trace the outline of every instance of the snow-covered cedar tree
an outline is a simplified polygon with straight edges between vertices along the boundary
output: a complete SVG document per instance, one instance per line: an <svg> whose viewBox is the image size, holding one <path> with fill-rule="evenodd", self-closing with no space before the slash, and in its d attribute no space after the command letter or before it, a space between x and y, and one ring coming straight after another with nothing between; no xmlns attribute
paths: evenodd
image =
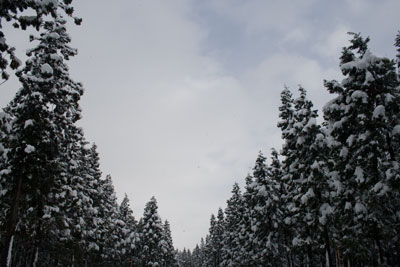
<svg viewBox="0 0 400 267"><path fill-rule="evenodd" d="M196 244L195 248L193 249L192 256L192 261L191 259L192 266L197 267L197 266L201 267L206 266L206 261L204 248L205 246L204 240L205 239L201 238L200 245Z"/></svg>
<svg viewBox="0 0 400 267"><path fill-rule="evenodd" d="M77 175L75 175L75 186L80 186L75 190L82 196L84 196L85 206L78 200L76 207L81 207L82 220L80 220L80 228L76 229L81 231L80 238L75 241L81 243L84 261L90 265L93 259L99 259L99 245L97 233L99 223L102 221L99 205L101 197L100 196L101 190L100 185L101 185L100 181L101 173L99 167L99 157L96 150L97 148L95 144L91 146L83 139L81 139L80 146L75 149L80 149L79 157L80 156L79 166L77 169ZM71 203L72 207L75 204Z"/></svg>
<svg viewBox="0 0 400 267"><path fill-rule="evenodd" d="M281 105L279 108L279 116L280 120L277 125L281 130L281 135L283 140L288 140L291 135L290 129L291 130L292 128L294 115L293 114L294 110L293 109L294 103L293 96L289 89L285 87L280 96L281 96ZM282 154L283 156L285 151L287 148L284 147ZM285 146L287 145L285 142Z"/></svg>
<svg viewBox="0 0 400 267"><path fill-rule="evenodd" d="M282 179L283 174L281 161L280 161L278 152L273 148L271 151L271 162L267 169L269 181L268 183L269 199L266 203L267 216L266 218L269 222L270 231L267 237L267 248L273 256L269 260L277 266L280 265L289 265L287 260L288 256L287 251L288 247L286 241L287 233L289 230L284 222L286 211L285 209L286 205L285 199L286 187Z"/></svg>
<svg viewBox="0 0 400 267"><path fill-rule="evenodd" d="M296 152L296 132L294 126L295 121L294 112L294 102L293 95L289 89L286 86L281 93L281 105L279 108L279 116L280 120L277 125L281 130L281 134L283 143L280 153L283 157L282 166L282 175L281 179L284 185L285 189L283 192L282 199L285 206L283 217L284 228L286 229L285 234L285 247L288 252L287 259L289 265L293 265L292 242L295 230L293 226L294 222L293 218L295 210L291 210L288 206L291 201L290 191L292 191L293 185L289 172L291 164L296 162L298 159L294 155Z"/></svg>
<svg viewBox="0 0 400 267"><path fill-rule="evenodd" d="M372 261L374 265L383 265L390 262L395 255L399 255L399 194L399 160L400 108L399 81L394 61L384 57L375 56L368 48L369 38L364 39L358 34L352 33L353 38L350 46L344 48L340 60L340 68L345 77L342 82L332 81L325 81L325 85L330 93L337 95L323 107L325 123L332 138L330 145L332 149L332 159L335 163L331 174L336 190L335 216L338 235L336 242L345 260L362 264Z"/></svg>
<svg viewBox="0 0 400 267"><path fill-rule="evenodd" d="M276 177L273 173L270 174L275 188L275 198L280 198L271 209L272 217L280 215L280 219L274 223L280 226L277 233L278 240L278 251L283 251L282 247L291 253L285 256L286 265L296 264L315 264L327 255L328 260L332 263L330 243L325 230L325 226L331 210L329 203L329 182L327 174L327 156L324 152L325 142L325 137L316 121L317 111L312 109L313 105L311 101L307 99L306 90L299 86L299 98L293 99L291 93L287 87L281 92L280 120L278 126L282 131L282 138L284 142L281 152L283 159L280 177ZM272 163L279 166L276 153ZM278 207L286 207L284 209Z"/></svg>
<svg viewBox="0 0 400 267"><path fill-rule="evenodd" d="M192 265L197 266L201 266L201 252L200 248L198 244L196 244L195 248L193 250L191 259Z"/></svg>
<svg viewBox="0 0 400 267"><path fill-rule="evenodd" d="M64 141L61 147L62 165L63 170L55 181L46 200L45 209L49 214L47 219L41 223L45 228L47 238L60 240L59 244L54 244L52 250L57 249L53 253L60 263L69 264L73 255L75 263L83 263L87 245L87 235L90 228L88 219L93 215L92 208L93 201L90 196L90 178L86 174L83 151L81 146L85 144L82 130L74 125L70 125L64 129L64 136L69 136ZM51 240L43 242L47 245Z"/></svg>
<svg viewBox="0 0 400 267"><path fill-rule="evenodd" d="M245 177L245 186L243 196L244 203L243 214L241 225L240 235L239 237L241 241L242 247L241 259L240 260L242 266L254 266L254 258L253 251L254 253L253 245L254 247L253 239L252 220L253 206L251 201L252 197L255 193L254 186L254 179L250 174Z"/></svg>
<svg viewBox="0 0 400 267"><path fill-rule="evenodd" d="M212 233L215 232L216 224L216 218L214 214L211 214L210 219L210 224L209 231L206 237L206 246L205 250L206 256L206 265L209 266L217 266L216 263L215 249L216 250L214 243L216 243L212 237Z"/></svg>
<svg viewBox="0 0 400 267"><path fill-rule="evenodd" d="M209 233L206 245L207 247L206 254L207 252L207 266L219 266L222 261L221 257L222 255L223 240L224 226L224 215L223 210L219 207L217 217L213 214L211 215L210 220L210 224Z"/></svg>
<svg viewBox="0 0 400 267"><path fill-rule="evenodd" d="M125 193L124 199L123 199L119 208L119 219L124 222L124 226L122 228L122 233L123 237L122 244L122 248L121 252L124 258L136 260L138 252L139 235L137 227L137 222L133 216L133 212L130 207L128 196Z"/></svg>
<svg viewBox="0 0 400 267"><path fill-rule="evenodd" d="M218 209L216 226L214 229L213 236L214 238L216 261L219 265L222 261L222 256L223 240L223 236L225 229L225 216L223 211L221 207Z"/></svg>
<svg viewBox="0 0 400 267"><path fill-rule="evenodd" d="M117 264L121 262L130 260L122 257L123 239L123 230L126 224L121 220L119 218L119 208L111 176L107 175L105 179L100 181L100 186L99 211L99 219L96 231L97 231L98 241L101 255L105 262L111 265L111 263Z"/></svg>
<svg viewBox="0 0 400 267"><path fill-rule="evenodd" d="M248 206L252 213L250 213L252 237L249 241L253 243L250 251L253 259L253 264L258 265L268 264L268 266L275 264L271 261L272 253L271 245L267 240L274 229L272 223L270 216L271 215L269 207L273 200L274 190L275 187L267 174L266 159L260 150L253 169L253 183L251 184L252 190L252 194L248 196L247 200Z"/></svg>
<svg viewBox="0 0 400 267"><path fill-rule="evenodd" d="M325 137L316 121L318 115L316 110L312 110L313 105L311 101L307 99L306 90L300 86L299 90L300 96L294 100L295 107L294 113L293 128L290 130L294 137L289 142L295 142L295 146L286 157L284 161L284 166L285 178L287 182L287 206L291 215L291 222L295 227L296 231L292 240L292 244L296 252L306 255L305 262L310 265L314 265L319 262L323 262L325 255L331 255L329 243L325 245L324 232L324 228L327 222L327 216L333 211L329 203L329 193L330 189L329 185L326 154L325 149ZM320 249L324 247L326 251Z"/></svg>
<svg viewBox="0 0 400 267"><path fill-rule="evenodd" d="M44 246L42 242L45 235L46 223L53 221L56 214L62 216L60 208L54 205L51 199L58 196L52 194L59 179L66 179L65 174L68 165L65 145L69 142L70 134L77 127L73 124L80 118L80 110L78 102L83 92L82 85L70 79L68 69L65 61L76 54L76 50L68 46L70 40L65 27L66 22L61 16L43 23L44 32L34 39L39 41L38 45L27 52L29 57L23 69L17 73L22 86L5 111L12 119L10 133L8 160L10 172L8 182L12 189L8 192L13 198L6 224L6 232L2 241L4 248L2 252L1 266L5 266L9 245L18 225L19 235L28 238L30 243L29 247L36 252L24 249L23 253L30 253L32 262L36 259L40 248Z"/></svg>
<svg viewBox="0 0 400 267"><path fill-rule="evenodd" d="M223 238L222 259L221 266L240 266L242 250L242 240L240 239L241 229L242 229L241 224L243 220L244 208L244 202L243 197L241 193L239 185L235 183L232 190L232 195L227 201L227 206L224 212L225 214L225 230L223 234ZM192 252L195 253L195 250Z"/></svg>
<svg viewBox="0 0 400 267"><path fill-rule="evenodd" d="M0 1L0 19L2 22L0 25L0 64L1 78L6 80L10 77L6 70L8 66L16 70L21 64L20 60L14 55L15 48L11 46L7 43L6 36L2 29L3 22L8 23L12 23L13 27L25 30L28 26L32 26L38 30L43 27L43 18L49 15L56 18L61 10L68 16L73 16L74 8L71 6L72 0L64 0L60 1L54 0L21 0L17 1ZM80 25L82 20L78 17L74 17L75 24ZM34 15L25 15L28 13L34 13ZM10 63L7 57L11 60Z"/></svg>
<svg viewBox="0 0 400 267"><path fill-rule="evenodd" d="M162 239L160 242L162 252L163 256L162 257L162 262L161 266L170 267L176 267L177 265L176 257L171 233L169 221L168 223L167 219L164 223L163 228L163 232Z"/></svg>
<svg viewBox="0 0 400 267"><path fill-rule="evenodd" d="M141 266L161 266L163 259L162 243L163 237L163 224L160 217L158 213L158 207L157 202L154 195L147 204L146 204L141 224L140 237L140 247L141 251L139 257L140 255L140 262Z"/></svg>

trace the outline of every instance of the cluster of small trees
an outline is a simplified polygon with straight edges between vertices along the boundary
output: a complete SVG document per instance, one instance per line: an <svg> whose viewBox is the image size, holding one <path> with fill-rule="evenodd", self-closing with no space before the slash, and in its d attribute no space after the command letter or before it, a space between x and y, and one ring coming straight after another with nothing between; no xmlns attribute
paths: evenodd
<svg viewBox="0 0 400 267"><path fill-rule="evenodd" d="M21 88L0 115L0 231L1 267L22 266L132 266L176 266L169 222L162 223L157 211L157 203L154 197L146 205L143 216L138 223L134 218L127 196L118 204L110 175L102 179L99 164L99 159L95 144L90 146L83 134L83 130L75 125L81 116L79 101L83 93L83 86L71 79L66 61L78 52L69 46L70 38L66 30L67 20L60 14L72 15L71 0L57 1L1 1L0 18L13 22L15 27L36 26L40 35L29 37L36 45L27 52L28 58L23 67L19 69L21 63L14 54L14 49L7 44L4 33L0 31L0 67L3 79L8 79L7 67L14 68L21 84ZM36 10L36 16L20 15L25 10ZM75 18L75 22L80 23L80 19Z"/></svg>
<svg viewBox="0 0 400 267"><path fill-rule="evenodd" d="M306 90L300 87L297 99L286 87L282 92L278 126L282 132L283 146L279 153L273 148L269 165L261 152L257 157L253 171L246 179L244 193L236 183L225 210L219 209L217 216L211 215L209 232L204 241L191 252L187 251L180 252L181 266L389 266L399 266L400 258L400 77L395 61L373 55L368 48L368 40L357 34L352 34L351 45L343 49L339 67L345 77L342 82L325 80L325 85L334 98L323 107L324 122L320 126L316 121L318 114L311 101L307 99ZM399 51L397 63L400 67L400 32L396 39L396 45Z"/></svg>

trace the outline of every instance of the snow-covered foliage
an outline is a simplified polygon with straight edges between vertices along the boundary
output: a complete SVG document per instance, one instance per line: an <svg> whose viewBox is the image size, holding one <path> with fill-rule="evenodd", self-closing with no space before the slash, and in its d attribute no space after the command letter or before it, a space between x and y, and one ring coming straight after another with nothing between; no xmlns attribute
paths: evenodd
<svg viewBox="0 0 400 267"><path fill-rule="evenodd" d="M8 66L13 69L17 69L21 65L21 61L14 55L15 48L10 46L7 42L7 37L2 30L3 23L6 22L10 23L14 28L18 28L24 30L31 26L39 30L43 27L43 21L45 17L50 17L56 18L61 12L68 16L72 16L74 10L71 4L73 0L20 0L16 1L2 1L0 11L0 19L2 22L0 25L0 64L1 78L6 80L10 77L6 70ZM80 24L82 20L80 18L74 17L75 24ZM27 16L26 13L33 13L34 15Z"/></svg>
<svg viewBox="0 0 400 267"><path fill-rule="evenodd" d="M243 252L243 240L241 236L243 217L244 212L243 197L241 193L239 185L235 183L232 190L232 194L231 198L227 202L227 206L225 210L225 230L223 234L223 240L224 240L221 254L221 266L237 266L241 264L241 260Z"/></svg>
<svg viewBox="0 0 400 267"><path fill-rule="evenodd" d="M392 227L399 221L395 211L399 209L398 175L398 164L399 152L398 139L395 134L400 117L398 112L400 107L399 81L396 72L394 62L386 58L374 56L368 48L368 39L363 39L359 34L354 34L351 46L344 48L341 60L341 68L345 79L340 83L333 81L326 82L327 90L338 95L323 109L328 131L336 142L331 146L333 164L330 169L337 173L332 182L342 186L335 193L336 242L343 245L343 257L365 259L374 254L382 260L386 251L393 250L392 244L396 243L398 233Z"/></svg>
<svg viewBox="0 0 400 267"><path fill-rule="evenodd" d="M24 237L30 239L24 253L40 254L48 236L59 239L60 243L72 240L73 226L73 221L76 217L76 211L72 211L67 202L72 197L85 200L85 196L78 196L76 189L80 181L74 181L73 172L76 172L78 156L72 148L82 137L74 124L80 117L80 110L78 102L83 92L82 85L70 79L67 66L65 60L76 54L76 50L69 47L70 38L66 32L66 21L60 16L43 23L44 32L36 40L40 41L37 46L30 50L25 67L17 73L22 86L4 112L11 118L7 147L9 147L7 164L10 171L7 182L12 189L8 192L11 196L7 197L10 202L9 221L5 222L7 229L4 240L9 240L15 231L19 234L15 237L14 243L24 242L20 238ZM50 54L58 54L62 59L58 61L51 60ZM61 37L56 40L46 37L53 32ZM18 257L24 261L28 259Z"/></svg>

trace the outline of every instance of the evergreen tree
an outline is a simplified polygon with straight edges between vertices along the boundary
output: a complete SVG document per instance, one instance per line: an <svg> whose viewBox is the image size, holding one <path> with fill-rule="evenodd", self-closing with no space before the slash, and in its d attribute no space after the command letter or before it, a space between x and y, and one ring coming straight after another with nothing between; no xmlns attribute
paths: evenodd
<svg viewBox="0 0 400 267"><path fill-rule="evenodd" d="M202 267L204 262L205 262L204 256L204 252L202 249L204 246L204 241L202 237L201 241L203 242L203 247L202 247L197 244L193 250L192 255L192 263L194 267Z"/></svg>
<svg viewBox="0 0 400 267"><path fill-rule="evenodd" d="M36 38L39 42L38 46L28 52L29 57L23 70L17 74L23 86L14 99L5 110L12 119L12 127L10 131L10 135L8 163L10 171L7 181L9 185L11 197L7 199L12 199L5 224L6 231L2 241L3 245L1 267L6 265L8 249L16 230L19 230L20 236L29 238L31 243L23 253L32 254L23 258L30 258L31 263L36 261L40 250L43 246L43 241L46 224L53 220L53 213L62 215L58 212L64 212L52 204L53 191L60 182L69 165L64 161L67 157L65 145L71 137L70 130L75 128L74 123L81 117L78 102L83 91L81 84L75 82L70 79L67 65L63 62L76 54L76 50L68 46L70 40L65 28L66 21L60 17L44 23L45 32ZM58 222L63 224L63 218ZM19 211L24 211L23 215Z"/></svg>
<svg viewBox="0 0 400 267"><path fill-rule="evenodd" d="M239 237L241 241L242 246L241 253L240 266L250 266L254 265L254 258L253 251L254 253L253 245L254 247L253 239L254 235L252 227L252 214L253 212L251 203L252 196L255 194L253 178L250 174L245 179L245 190L243 194L244 205L243 214L240 233Z"/></svg>
<svg viewBox="0 0 400 267"><path fill-rule="evenodd" d="M81 145L81 154L82 158L81 162L80 175L85 180L85 186L81 189L88 197L91 203L85 208L84 215L85 227L81 242L83 243L85 255L85 262L90 265L93 261L98 261L100 253L99 230L98 226L101 225L103 212L101 212L101 182L101 174L99 162L99 156L97 150L97 146L94 144L89 148L87 142L83 141Z"/></svg>
<svg viewBox="0 0 400 267"><path fill-rule="evenodd" d="M202 267L208 266L206 264L207 260L206 247L206 243L203 238L201 238L199 248L199 262L197 266Z"/></svg>
<svg viewBox="0 0 400 267"><path fill-rule="evenodd" d="M140 235L141 233L141 252L140 256L141 266L161 266L163 261L163 253L161 245L163 238L163 227L162 222L158 213L158 209L157 202L154 196L150 200L146 205L142 219Z"/></svg>
<svg viewBox="0 0 400 267"><path fill-rule="evenodd" d="M168 221L165 221L164 225L163 226L163 234L161 242L161 248L163 256L162 255L163 260L161 266L171 267L176 266L177 266L177 263L175 255L175 251L173 245L172 237L171 234L170 225Z"/></svg>
<svg viewBox="0 0 400 267"><path fill-rule="evenodd" d="M137 223L133 215L133 213L129 205L129 200L126 194L119 208L119 212L120 220L124 222L124 225L122 229L122 236L123 240L121 240L122 244L122 248L121 253L125 259L130 259L136 262L138 255L138 251L137 247L139 242L139 235L137 227Z"/></svg>
<svg viewBox="0 0 400 267"><path fill-rule="evenodd" d="M122 261L127 260L122 258L122 247L123 237L121 233L124 226L125 226L123 221L119 219L119 208L112 181L111 176L108 174L104 180L100 180L99 219L97 227L97 233L100 251L101 255L107 266L116 266L120 265Z"/></svg>
<svg viewBox="0 0 400 267"><path fill-rule="evenodd" d="M252 193L248 198L248 204L251 211L250 215L251 223L252 238L248 241L253 243L251 253L254 265L267 264L274 264L270 261L266 259L271 259L271 251L270 247L267 247L268 240L267 240L270 235L273 228L269 219L269 212L268 207L273 198L272 194L275 187L271 184L271 180L267 176L267 168L265 163L266 159L260 151L255 163L255 167L253 169L253 176L254 180L252 184Z"/></svg>
<svg viewBox="0 0 400 267"><path fill-rule="evenodd" d="M223 240L223 236L225 229L225 216L223 211L221 207L218 210L216 227L215 228L213 232L214 241L215 247L215 252L216 266L219 266L222 261L222 256Z"/></svg>
<svg viewBox="0 0 400 267"><path fill-rule="evenodd" d="M287 253L286 257L288 265L292 267L295 263L294 254L292 243L295 229L293 225L293 218L295 210L291 209L289 192L293 190L294 186L293 186L289 172L290 168L290 165L298 160L295 156L296 150L296 135L294 125L295 124L294 109L294 101L293 96L289 89L286 86L281 93L281 105L279 108L279 116L280 120L277 125L281 130L281 135L284 142L280 153L283 157L282 168L282 175L281 180L284 186L283 194L281 196L283 207L285 207L282 215L283 223L282 227L284 235L284 247Z"/></svg>
<svg viewBox="0 0 400 267"><path fill-rule="evenodd" d="M212 236L213 234L211 233L215 232L216 224L216 218L214 214L211 214L210 220L210 224L209 231L206 237L205 249L206 259L206 266L211 266L215 267L217 262L215 252L216 248L215 247L215 242L213 237Z"/></svg>
<svg viewBox="0 0 400 267"><path fill-rule="evenodd" d="M294 149L288 151L284 163L285 179L288 186L287 191L287 205L291 219L291 223L297 230L294 234L292 241L295 251L308 256L305 260L299 257L300 261L305 261L307 265L311 266L323 261L321 257L326 254L330 255L329 242L324 245L323 231L327 223L327 216L331 214L333 210L329 202L329 182L327 176L327 160L323 151L325 142L325 138L316 122L317 115L317 111L312 109L313 103L306 98L306 92L304 88L299 88L300 95L294 102L295 106L292 134L292 138L288 140L291 145L295 145ZM327 245L327 253L323 253L320 248Z"/></svg>
<svg viewBox="0 0 400 267"><path fill-rule="evenodd" d="M277 126L281 129L281 138L286 141L283 146L281 154L286 157L285 153L289 153L290 149L294 148L293 142L288 142L291 138L293 134L292 132L293 128L294 108L293 110L294 102L292 94L289 89L286 87L281 93L281 105L279 108L279 117L281 120L279 121Z"/></svg>
<svg viewBox="0 0 400 267"><path fill-rule="evenodd" d="M217 218L216 218L214 214L211 215L210 222L209 234L206 244L207 266L211 266L215 267L219 266L222 260L221 258L222 252L223 243L224 223L224 216L223 212L221 208L219 208Z"/></svg>
<svg viewBox="0 0 400 267"><path fill-rule="evenodd" d="M272 252L272 260L276 266L290 266L291 263L290 258L290 254L288 251L288 239L290 231L285 222L286 210L286 200L285 198L287 190L286 185L282 179L283 173L281 160L280 161L278 152L274 149L271 150L271 164L267 167L268 175L271 181L269 190L272 194L269 201L266 206L268 211L268 220L270 221L271 231L267 240L267 246Z"/></svg>
<svg viewBox="0 0 400 267"><path fill-rule="evenodd" d="M58 247L54 243L50 250L47 246L48 252L57 257L59 264L68 265L71 261L75 264L84 264L89 245L87 235L90 228L90 219L93 214L93 203L90 192L90 177L86 176L84 150L81 148L87 143L84 139L82 130L72 125L74 127L68 127L63 134L70 136L62 146L64 158L62 162L64 166L65 171L61 173L59 179L57 179L49 194L45 208L51 212L51 216L45 221L46 237L62 241ZM44 243L49 244L51 240L46 241L45 239Z"/></svg>
<svg viewBox="0 0 400 267"><path fill-rule="evenodd" d="M282 176L277 180L275 186L279 187L279 202L286 210L277 211L281 218L282 225L280 235L281 245L291 252L286 257L286 264L304 264L313 265L313 257L315 262L319 261L318 257L321 253L318 248L320 247L319 233L319 219L320 205L325 202L321 196L325 196L328 189L328 183L325 173L324 167L326 163L321 158L322 154L320 153L324 142L324 137L320 131L320 127L316 123L317 112L312 109L312 103L306 97L306 92L304 88L299 88L300 96L294 100L290 91L286 87L281 94L281 98L282 104L279 109L281 121L277 124L282 131L282 137L284 141L281 154L285 157L282 164ZM277 161L277 156L275 152L275 164L279 165Z"/></svg>
<svg viewBox="0 0 400 267"><path fill-rule="evenodd" d="M395 63L387 58L381 58L372 54L368 48L369 38L364 39L358 34L353 34L350 46L343 49L340 65L343 74L346 78L340 83L336 81L326 81L325 84L330 93L338 95L324 107L324 115L327 127L333 139L330 144L332 148L332 159L335 163L332 174L336 188L336 205L335 209L336 227L338 236L336 241L342 252L343 258L354 264L364 264L368 263L382 265L391 261L393 257L400 254L398 242L399 230L397 226L399 221L396 214L399 209L398 158L399 160L398 133L400 103L399 94L399 80L395 70Z"/></svg>
<svg viewBox="0 0 400 267"><path fill-rule="evenodd" d="M239 185L236 182L233 186L231 198L227 202L227 206L225 210L225 230L223 234L223 238L222 259L221 266L236 266L240 265L241 260L242 248L242 241L240 238L241 228L241 224L243 220L244 206L244 202L243 197L241 193ZM194 249L193 254L196 253Z"/></svg>

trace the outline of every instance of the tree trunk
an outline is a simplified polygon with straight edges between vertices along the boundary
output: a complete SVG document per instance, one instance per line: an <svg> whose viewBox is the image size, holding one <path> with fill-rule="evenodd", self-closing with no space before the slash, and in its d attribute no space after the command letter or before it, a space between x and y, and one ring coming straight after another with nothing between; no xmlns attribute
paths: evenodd
<svg viewBox="0 0 400 267"><path fill-rule="evenodd" d="M380 242L378 238L376 238L376 243L378 250L379 255L378 259L378 263L380 267L384 262L384 259L382 247Z"/></svg>
<svg viewBox="0 0 400 267"><path fill-rule="evenodd" d="M341 263L341 259L340 252L339 248L336 246L336 255L337 257L338 267L342 267Z"/></svg>
<svg viewBox="0 0 400 267"><path fill-rule="evenodd" d="M325 246L327 258L327 267L332 267L334 266L332 257L331 253L330 240L327 226L325 224L324 228L324 232Z"/></svg>
<svg viewBox="0 0 400 267"><path fill-rule="evenodd" d="M307 245L307 265L305 266L312 267L313 265L313 258L312 247L311 245Z"/></svg>
<svg viewBox="0 0 400 267"><path fill-rule="evenodd" d="M13 202L10 204L12 205L10 210L9 213L7 225L7 229L4 240L3 251L1 252L1 256L0 267L7 267L8 254L10 249L11 241L16 232L16 228L18 220L18 215L21 197L22 178L20 175L17 179L17 185L15 189Z"/></svg>

